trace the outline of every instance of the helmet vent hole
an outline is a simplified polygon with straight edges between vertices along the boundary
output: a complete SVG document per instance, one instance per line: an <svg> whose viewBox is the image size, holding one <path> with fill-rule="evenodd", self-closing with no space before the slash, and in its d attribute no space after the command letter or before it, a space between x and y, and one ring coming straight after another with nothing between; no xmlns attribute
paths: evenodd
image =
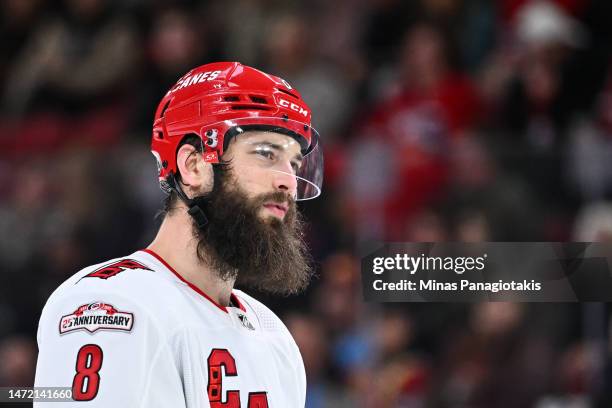
<svg viewBox="0 0 612 408"><path fill-rule="evenodd" d="M235 105L230 108L233 110L262 110L266 111L271 110L270 108L266 106L242 105Z"/></svg>
<svg viewBox="0 0 612 408"><path fill-rule="evenodd" d="M267 104L267 102L265 98L258 96L250 95L250 98L252 102L257 103L263 104Z"/></svg>
<svg viewBox="0 0 612 408"><path fill-rule="evenodd" d="M158 139L163 139L163 132L156 132L156 135Z"/></svg>
<svg viewBox="0 0 612 408"><path fill-rule="evenodd" d="M278 91L282 92L291 96L297 99L300 99L297 95L293 93L281 88L277 88Z"/></svg>
<svg viewBox="0 0 612 408"><path fill-rule="evenodd" d="M224 101L228 102L232 102L239 101L240 98L239 97L234 95L235 96L228 96L224 97Z"/></svg>

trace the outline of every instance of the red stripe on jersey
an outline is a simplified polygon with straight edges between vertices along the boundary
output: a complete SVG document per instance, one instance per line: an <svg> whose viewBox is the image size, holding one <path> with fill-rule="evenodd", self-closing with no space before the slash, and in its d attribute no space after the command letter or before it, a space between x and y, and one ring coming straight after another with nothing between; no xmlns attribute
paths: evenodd
<svg viewBox="0 0 612 408"><path fill-rule="evenodd" d="M145 252L156 258L159 261L180 280L188 285L192 289L199 294L212 303L217 307L223 311L227 313L227 308L219 304L200 289L196 286L182 277L175 269L171 266L159 255L153 251L147 248L144 249L141 249L141 251ZM246 312L246 310L235 294L231 293L230 297L230 301L238 306L242 311Z"/></svg>

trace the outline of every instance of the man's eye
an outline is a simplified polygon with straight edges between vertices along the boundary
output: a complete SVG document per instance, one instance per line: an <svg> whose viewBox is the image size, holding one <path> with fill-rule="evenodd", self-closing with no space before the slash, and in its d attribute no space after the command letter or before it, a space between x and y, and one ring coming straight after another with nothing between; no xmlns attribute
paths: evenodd
<svg viewBox="0 0 612 408"><path fill-rule="evenodd" d="M273 151L267 150L256 150L256 154L258 154L269 159L274 159L275 156Z"/></svg>
<svg viewBox="0 0 612 408"><path fill-rule="evenodd" d="M301 166L301 163L296 162L292 162L291 165L295 174L298 172Z"/></svg>

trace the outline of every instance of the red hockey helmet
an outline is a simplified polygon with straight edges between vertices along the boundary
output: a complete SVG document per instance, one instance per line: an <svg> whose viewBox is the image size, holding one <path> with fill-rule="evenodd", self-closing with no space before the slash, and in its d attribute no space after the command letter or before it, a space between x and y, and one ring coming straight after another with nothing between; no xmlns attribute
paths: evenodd
<svg viewBox="0 0 612 408"><path fill-rule="evenodd" d="M312 199L320 194L323 175L322 153L318 141L318 133L311 127L311 112L299 93L284 80L236 62L219 62L204 65L193 69L186 74L169 90L160 103L155 114L151 150L157 161L160 185L168 194L174 187L174 178L178 172L176 158L178 148L185 135L196 135L200 137L204 148L203 157L209 163L218 163L231 138L243 132L251 130L263 130L282 133L292 137L300 143L304 160L296 175L298 186L297 199Z"/></svg>

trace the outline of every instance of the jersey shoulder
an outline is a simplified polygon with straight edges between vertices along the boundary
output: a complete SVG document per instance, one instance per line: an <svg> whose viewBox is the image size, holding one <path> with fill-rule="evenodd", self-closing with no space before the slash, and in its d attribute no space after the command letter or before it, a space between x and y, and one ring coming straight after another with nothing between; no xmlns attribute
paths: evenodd
<svg viewBox="0 0 612 408"><path fill-rule="evenodd" d="M158 290L168 291L168 280L165 275L156 264L149 259L143 252L138 251L130 255L113 259L83 268L65 281L54 291L49 300L81 292L99 291L101 292L123 294L137 300L140 298L145 299L154 297Z"/></svg>
<svg viewBox="0 0 612 408"><path fill-rule="evenodd" d="M176 321L172 305L181 302L181 295L173 280L169 278L164 270L144 252L138 251L130 255L110 260L84 268L63 282L50 296L43 310L41 322L48 316L57 317L58 313L68 314L72 309L77 310L91 305L106 304L118 310L129 308L132 312L135 308L141 315L145 315L157 321L159 325L168 328L167 322Z"/></svg>

